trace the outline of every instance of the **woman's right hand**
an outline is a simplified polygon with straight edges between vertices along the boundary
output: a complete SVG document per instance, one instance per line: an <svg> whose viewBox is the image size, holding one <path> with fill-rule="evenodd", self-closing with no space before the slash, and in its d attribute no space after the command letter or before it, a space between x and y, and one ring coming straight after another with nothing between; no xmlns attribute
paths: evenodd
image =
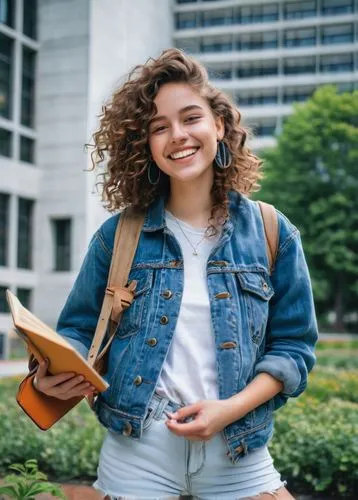
<svg viewBox="0 0 358 500"><path fill-rule="evenodd" d="M67 372L56 375L50 375L47 373L48 361L46 360L40 363L35 377L33 382L34 386L38 391L50 396L63 400L67 400L76 397L90 395L95 389L95 387L85 380L83 376L74 374L76 373Z"/></svg>

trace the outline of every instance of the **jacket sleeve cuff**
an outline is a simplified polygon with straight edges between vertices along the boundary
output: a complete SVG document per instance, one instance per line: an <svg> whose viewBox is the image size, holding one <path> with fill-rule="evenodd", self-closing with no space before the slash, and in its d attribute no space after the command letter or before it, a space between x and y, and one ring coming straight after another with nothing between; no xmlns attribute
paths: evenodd
<svg viewBox="0 0 358 500"><path fill-rule="evenodd" d="M69 344L71 344L74 349L85 359L87 359L88 354L88 350L86 346L81 342L78 340L64 335L65 339L66 340L67 340Z"/></svg>
<svg viewBox="0 0 358 500"><path fill-rule="evenodd" d="M255 368L255 375L262 372L268 373L275 378L283 383L284 385L282 392L285 396L291 396L296 392L300 385L301 381L301 375L296 363L291 357L281 356L266 354L257 364Z"/></svg>

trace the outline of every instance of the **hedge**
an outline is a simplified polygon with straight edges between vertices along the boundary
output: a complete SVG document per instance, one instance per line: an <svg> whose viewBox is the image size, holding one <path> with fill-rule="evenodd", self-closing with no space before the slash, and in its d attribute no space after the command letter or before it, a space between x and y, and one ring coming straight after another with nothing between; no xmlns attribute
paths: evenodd
<svg viewBox="0 0 358 500"><path fill-rule="evenodd" d="M285 407L276 413L275 432L270 448L276 466L288 483L290 489L298 493L322 492L335 498L358 498L358 370L343 370L318 366L310 376L309 387L305 394L296 400L290 400ZM51 478L60 481L78 478L95 478L98 455L104 432L94 416L85 403L81 403L50 431L44 432L39 431L18 408L14 396L18 380L14 379L0 380L0 475L5 474L9 464L34 458L38 460L40 470L48 473Z"/></svg>

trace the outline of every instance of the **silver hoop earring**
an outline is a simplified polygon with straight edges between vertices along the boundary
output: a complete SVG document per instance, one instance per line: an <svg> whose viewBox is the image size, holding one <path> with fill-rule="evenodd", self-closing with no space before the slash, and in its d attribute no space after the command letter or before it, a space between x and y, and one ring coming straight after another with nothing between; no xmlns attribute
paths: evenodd
<svg viewBox="0 0 358 500"><path fill-rule="evenodd" d="M223 169L229 168L232 162L232 155L229 149L225 143L224 141L219 141L218 144L217 148L217 152L215 156L215 162L218 167L218 168Z"/></svg>
<svg viewBox="0 0 358 500"><path fill-rule="evenodd" d="M147 172L148 180L151 185L157 185L159 182L161 173L160 170L154 161L150 158L147 164Z"/></svg>

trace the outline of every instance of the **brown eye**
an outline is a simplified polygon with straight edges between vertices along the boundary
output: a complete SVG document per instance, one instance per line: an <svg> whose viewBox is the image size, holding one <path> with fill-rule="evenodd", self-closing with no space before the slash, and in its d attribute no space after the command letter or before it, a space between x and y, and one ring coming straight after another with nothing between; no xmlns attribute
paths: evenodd
<svg viewBox="0 0 358 500"><path fill-rule="evenodd" d="M152 132L153 133L157 133L161 132L167 128L166 126L162 125L163 126L159 126L153 129Z"/></svg>
<svg viewBox="0 0 358 500"><path fill-rule="evenodd" d="M194 115L189 117L184 121L189 122L191 122L196 121L201 118L201 117L197 115Z"/></svg>

